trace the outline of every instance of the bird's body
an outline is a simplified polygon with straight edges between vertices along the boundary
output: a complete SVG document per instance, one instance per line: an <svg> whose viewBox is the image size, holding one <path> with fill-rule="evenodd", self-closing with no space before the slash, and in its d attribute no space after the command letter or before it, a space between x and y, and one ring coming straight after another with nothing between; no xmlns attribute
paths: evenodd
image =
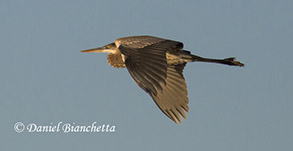
<svg viewBox="0 0 293 151"><path fill-rule="evenodd" d="M162 112L175 122L182 122L181 117L186 118L185 112L189 111L188 104L187 88L183 74L183 70L187 62L193 62L197 61L218 63L237 66L243 66L243 64L233 59L235 58L219 59L212 59L204 58L191 54L189 51L183 50L183 43L166 39L150 36L133 36L131 37L127 37L116 39L114 43L111 43L103 47L96 48L82 51L83 52L104 52L109 53L107 60L110 65L116 68L127 68L131 76L140 87L151 96Z"/></svg>

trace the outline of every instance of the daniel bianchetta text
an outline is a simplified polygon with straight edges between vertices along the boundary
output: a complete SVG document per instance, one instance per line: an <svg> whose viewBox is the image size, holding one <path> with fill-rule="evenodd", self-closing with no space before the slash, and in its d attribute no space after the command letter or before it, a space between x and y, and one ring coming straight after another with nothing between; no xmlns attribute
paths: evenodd
<svg viewBox="0 0 293 151"><path fill-rule="evenodd" d="M115 127L114 125L106 124L97 124L97 122L94 122L88 125L79 125L73 122L74 123L66 123L60 122L56 124L52 123L51 123L47 125L39 125L34 123L30 123L26 125L25 125L21 122L17 122L14 126L15 131L19 133L23 131L26 131L30 133L36 132L39 133L56 133L60 132L67 133L105 133L112 133L116 131Z"/></svg>

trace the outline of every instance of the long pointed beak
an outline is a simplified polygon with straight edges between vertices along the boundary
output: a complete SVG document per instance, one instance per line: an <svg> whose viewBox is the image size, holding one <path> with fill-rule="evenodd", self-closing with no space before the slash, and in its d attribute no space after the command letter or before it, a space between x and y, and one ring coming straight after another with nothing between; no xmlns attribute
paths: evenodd
<svg viewBox="0 0 293 151"><path fill-rule="evenodd" d="M79 52L88 53L92 53L103 52L104 48L103 50L100 46L99 48L88 49L86 50L82 50Z"/></svg>

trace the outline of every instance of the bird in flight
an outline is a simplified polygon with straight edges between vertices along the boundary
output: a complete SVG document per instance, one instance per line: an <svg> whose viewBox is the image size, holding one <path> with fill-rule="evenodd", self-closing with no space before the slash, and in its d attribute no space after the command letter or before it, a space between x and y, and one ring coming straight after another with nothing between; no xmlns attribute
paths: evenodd
<svg viewBox="0 0 293 151"><path fill-rule="evenodd" d="M108 53L107 60L110 65L115 68L124 68L126 67L132 77L139 87L149 94L163 113L177 124L178 122L182 123L181 115L186 120L186 114L189 110L188 103L189 102L186 83L183 74L183 70L187 62L201 62L218 63L233 66L237 66L241 67L245 65L238 61L236 61L234 57L222 59L215 59L205 58L191 54L190 51L183 50L183 43L176 41L150 36L132 36L130 37L125 37L117 39L112 43L105 45L106 46L80 51L85 53L92 52L97 53L101 52Z"/></svg>

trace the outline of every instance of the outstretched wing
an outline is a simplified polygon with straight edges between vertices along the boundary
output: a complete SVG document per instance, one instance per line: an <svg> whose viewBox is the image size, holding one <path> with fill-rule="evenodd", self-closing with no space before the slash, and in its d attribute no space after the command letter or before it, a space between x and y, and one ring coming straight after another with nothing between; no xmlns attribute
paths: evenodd
<svg viewBox="0 0 293 151"><path fill-rule="evenodd" d="M166 85L162 85L162 91L161 91L155 95L151 94L152 97L158 106L164 114L165 114L176 123L180 122L181 124L182 122L181 115L185 120L186 116L185 111L187 112L189 111L188 104L189 100L188 100L186 83L183 74L183 70L185 66L186 62L185 64L167 66L167 76L165 80Z"/></svg>
<svg viewBox="0 0 293 151"><path fill-rule="evenodd" d="M170 49L182 49L183 45L181 42L179 42L148 36L136 36L134 37L129 37L117 39L115 42L121 52L125 57L125 64L130 74L137 84L145 91L150 94L153 99L158 106L162 111L166 115L175 122L182 122L180 114L186 119L186 116L184 110L188 112L188 105L187 90L184 78L182 73L184 68L185 64L177 65L167 65L166 52Z"/></svg>
<svg viewBox="0 0 293 151"><path fill-rule="evenodd" d="M123 47L133 48L140 49L138 48L143 48L150 45L161 42L166 40L166 39L150 36L129 36L131 37L126 37L120 38L115 40L115 44L118 48L121 45L125 46Z"/></svg>

